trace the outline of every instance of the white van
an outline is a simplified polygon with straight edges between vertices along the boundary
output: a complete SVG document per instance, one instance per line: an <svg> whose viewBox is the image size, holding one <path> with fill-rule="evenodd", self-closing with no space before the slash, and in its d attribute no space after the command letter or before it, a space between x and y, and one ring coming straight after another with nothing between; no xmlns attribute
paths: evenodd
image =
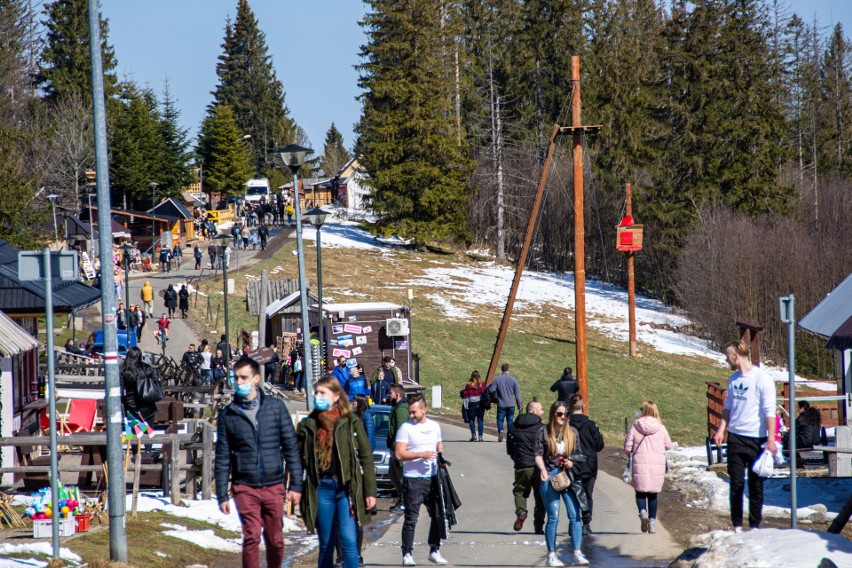
<svg viewBox="0 0 852 568"><path fill-rule="evenodd" d="M258 203L263 197L268 204L269 203L271 191L269 181L267 178L254 178L247 181L245 185L246 186L245 199L246 203Z"/></svg>

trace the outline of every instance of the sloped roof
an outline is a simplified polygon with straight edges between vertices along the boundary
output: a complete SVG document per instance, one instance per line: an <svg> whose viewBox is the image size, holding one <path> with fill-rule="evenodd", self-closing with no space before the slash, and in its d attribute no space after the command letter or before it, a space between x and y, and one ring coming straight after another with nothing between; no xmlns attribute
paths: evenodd
<svg viewBox="0 0 852 568"><path fill-rule="evenodd" d="M827 343L826 348L838 350L844 350L852 348L852 317L850 317L835 331Z"/></svg>
<svg viewBox="0 0 852 568"><path fill-rule="evenodd" d="M170 217L188 219L193 219L192 215L185 205L173 198L168 198L164 200L151 210L148 211L149 216L153 212L159 218L165 218Z"/></svg>
<svg viewBox="0 0 852 568"><path fill-rule="evenodd" d="M10 314L38 313L45 311L44 285L40 282L26 282L19 280L17 257L19 250L0 238L0 311ZM64 281L54 278L52 282L53 306L56 313L66 313L86 307L100 301L101 290L79 281Z"/></svg>
<svg viewBox="0 0 852 568"><path fill-rule="evenodd" d="M300 300L300 291L296 291L286 296L267 305L266 312L267 317L272 317L284 313L291 313L288 309L296 305ZM314 309L312 304L318 303L318 297L308 291L308 297L309 309ZM295 313L299 312L301 308L297 308Z"/></svg>
<svg viewBox="0 0 852 568"><path fill-rule="evenodd" d="M35 348L39 346L39 342L23 329L4 313L0 311L0 356L5 357L9 357Z"/></svg>
<svg viewBox="0 0 852 568"><path fill-rule="evenodd" d="M833 290L815 307L799 321L799 327L825 338L831 337L852 315L852 273L844 281Z"/></svg>

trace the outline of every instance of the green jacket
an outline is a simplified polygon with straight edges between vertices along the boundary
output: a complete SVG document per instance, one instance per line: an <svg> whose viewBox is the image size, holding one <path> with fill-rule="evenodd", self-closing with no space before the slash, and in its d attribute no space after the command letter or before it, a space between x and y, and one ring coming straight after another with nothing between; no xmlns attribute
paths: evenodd
<svg viewBox="0 0 852 568"><path fill-rule="evenodd" d="M352 412L349 416L340 418L335 430L335 441L341 468L342 482L350 487L352 504L356 511L358 525L363 526L370 522L371 518L366 509L366 497L377 495L375 471L371 448L362 421ZM319 480L315 446L318 427L315 415L311 415L300 422L297 432L298 445L305 474L303 489L300 503L302 516L309 534L315 532L318 503L317 491Z"/></svg>
<svg viewBox="0 0 852 568"><path fill-rule="evenodd" d="M407 402L403 401L393 406L388 421L388 427L387 446L393 450L395 447L395 441L397 433L402 424L409 420L409 406Z"/></svg>
<svg viewBox="0 0 852 568"><path fill-rule="evenodd" d="M389 369L385 369L383 365L379 365L373 373L371 377L371 384L377 380L378 380L378 374L380 370L385 371L385 379L390 381L391 377L387 375L389 371L392 376L392 384L400 384L400 370L396 367L392 367Z"/></svg>

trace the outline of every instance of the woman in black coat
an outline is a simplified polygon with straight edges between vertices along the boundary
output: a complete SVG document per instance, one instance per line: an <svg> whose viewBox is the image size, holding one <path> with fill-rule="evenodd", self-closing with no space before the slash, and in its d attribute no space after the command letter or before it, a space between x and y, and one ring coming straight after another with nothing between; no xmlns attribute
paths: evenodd
<svg viewBox="0 0 852 568"><path fill-rule="evenodd" d="M179 308L182 314L182 318L186 319L187 315L187 311L189 308L188 303L189 297L189 293L185 285L181 285L181 289L178 293L179 301Z"/></svg>
<svg viewBox="0 0 852 568"><path fill-rule="evenodd" d="M128 351L121 370L122 403L125 411L147 422L151 422L156 414L156 402L144 402L138 394L138 382L145 377L156 377L156 371L142 360L142 351L136 347L132 347Z"/></svg>
<svg viewBox="0 0 852 568"><path fill-rule="evenodd" d="M174 312L177 307L177 303L178 297L177 292L174 290L173 285L169 284L168 288L164 293L164 300L165 306L169 313L169 318L174 318Z"/></svg>

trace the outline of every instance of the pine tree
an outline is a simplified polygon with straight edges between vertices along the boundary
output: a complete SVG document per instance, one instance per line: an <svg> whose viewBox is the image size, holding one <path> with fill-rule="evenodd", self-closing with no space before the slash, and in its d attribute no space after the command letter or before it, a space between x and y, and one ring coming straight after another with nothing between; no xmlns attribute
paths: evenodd
<svg viewBox="0 0 852 568"><path fill-rule="evenodd" d="M822 60L822 136L824 141L821 145L820 161L827 170L837 172L842 176L850 170L849 144L852 139L852 83L849 76L852 71L852 48L844 33L842 25L838 23L833 29Z"/></svg>
<svg viewBox="0 0 852 568"><path fill-rule="evenodd" d="M333 122L327 132L322 155L319 162L319 167L322 171L323 175L328 177L336 175L339 170L350 160L350 156L344 145L344 140L342 135Z"/></svg>
<svg viewBox="0 0 852 568"><path fill-rule="evenodd" d="M232 108L240 135L250 134L256 162L254 169L257 173L273 168L273 149L278 146L283 146L294 141L296 136L295 125L286 106L283 85L278 79L266 44L265 35L259 28L258 22L247 0L238 0L236 19L233 24L227 22L219 61L216 68L219 82L213 93L214 101L211 106L225 104Z"/></svg>
<svg viewBox="0 0 852 568"><path fill-rule="evenodd" d="M25 0L0 0L0 58L0 115L5 115L24 105L29 99L31 79L28 75L28 64L26 58L27 30L27 21L30 15L30 8Z"/></svg>
<svg viewBox="0 0 852 568"><path fill-rule="evenodd" d="M175 196L187 185L193 180L189 165L190 161L188 130L179 125L180 113L171 94L168 81L165 82L159 107L160 111L159 129L162 140L164 153L158 180L159 185L158 190L164 192L164 195Z"/></svg>
<svg viewBox="0 0 852 568"><path fill-rule="evenodd" d="M132 81L124 81L119 84L118 102L115 109L110 148L110 175L112 204L134 209L149 209L151 198L149 183L154 182L160 183L160 178L164 172L165 145L161 133L161 121L157 107L156 96L150 88L141 89Z"/></svg>
<svg viewBox="0 0 852 568"><path fill-rule="evenodd" d="M202 123L198 146L196 152L203 160L204 179L203 177L204 191L217 191L222 192L223 197L242 194L244 190L244 183L253 176L252 158L249 148L242 139L233 110L225 104L219 104L210 109Z"/></svg>
<svg viewBox="0 0 852 568"><path fill-rule="evenodd" d="M408 0L402 3L390 0L369 0L370 10L361 23L368 37L367 45L362 46L359 85L362 89L363 112L358 128L357 155L363 155L363 164L370 176L372 207L383 215L382 228L415 237L421 243L431 239L461 242L468 240L466 205L472 190L466 180L472 168L459 143L455 112L454 89L455 64L453 58L459 22L457 4L442 1L438 11L428 0Z"/></svg>
<svg viewBox="0 0 852 568"><path fill-rule="evenodd" d="M71 91L79 92L89 105L91 100L91 71L89 47L88 14L88 0L58 0L45 7L47 19L44 23L46 30L46 45L42 54L38 83L44 92L46 100L51 101ZM105 93L108 99L115 94L117 81L114 71L116 64L114 51L108 41L108 22L102 18L101 29L102 55Z"/></svg>

